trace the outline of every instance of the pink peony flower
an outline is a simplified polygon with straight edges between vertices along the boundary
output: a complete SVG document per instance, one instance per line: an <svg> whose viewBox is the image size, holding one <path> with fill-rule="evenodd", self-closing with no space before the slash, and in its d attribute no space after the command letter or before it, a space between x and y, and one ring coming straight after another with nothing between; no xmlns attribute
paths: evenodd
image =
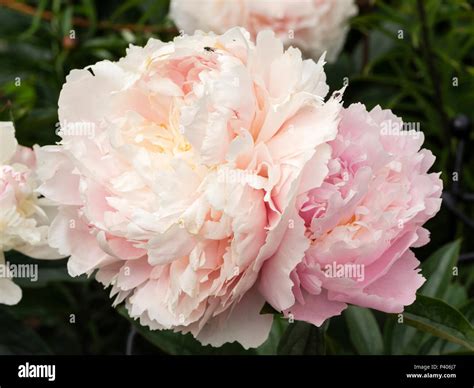
<svg viewBox="0 0 474 388"><path fill-rule="evenodd" d="M46 199L40 199L36 192L37 182L35 174L35 156L32 149L18 145L13 124L9 122L0 122L0 265L6 266L4 252L14 249L26 255L36 258L51 259L61 257L55 249L49 247L47 239L49 221L54 209ZM21 289L9 278L3 277L0 280L0 303L11 305L18 303L22 295Z"/></svg>
<svg viewBox="0 0 474 388"><path fill-rule="evenodd" d="M61 206L50 230L51 244L70 257L67 268L72 276L96 273L96 279L110 287L116 304L125 301L130 316L153 329L171 329L185 333L190 332L203 343L217 346L235 339L247 347L260 345L267 337L272 321L272 316L258 314L266 301L257 286L260 269L269 260L286 263L271 272L281 292L292 293L290 274L310 244L304 235L305 224L296 211L295 200L303 190L320 185L326 175L330 149L327 142L335 139L341 106L338 98L324 99L328 91L322 61L302 60L300 51L293 48L284 51L282 43L269 31L259 33L255 45L246 30L235 28L222 35L197 33L166 43L151 39L144 48L130 46L125 57L118 62L103 61L83 70L73 70L67 78L59 99L62 144L36 149L42 181L40 192Z"/></svg>
<svg viewBox="0 0 474 388"><path fill-rule="evenodd" d="M329 172L322 185L308 190L297 198L298 214L303 218L310 245L303 258L291 275L294 286L292 294L279 295L270 289L278 287L273 282L274 263L266 262L262 271L262 285L268 300L273 306L298 320L304 320L319 326L329 317L340 314L346 307L348 303L396 314L415 301L416 291L425 281L418 269L419 262L410 248L427 244L429 232L421 226L436 214L441 204L442 182L439 178L439 173L427 173L435 159L431 152L420 148L423 142L423 134L414 130L405 131L401 120L388 111L377 107L368 113L362 104L354 104L343 111L337 138L329 143L332 149L332 155L328 164Z"/></svg>
<svg viewBox="0 0 474 388"><path fill-rule="evenodd" d="M268 29L273 30L286 46L296 46L315 59L327 51L326 59L330 62L335 61L344 44L348 29L348 21L352 16L356 15L358 10L354 0L238 0L234 1L208 0L171 0L170 16L179 29L190 35L196 30L211 31L217 33L223 33L233 26L244 26L254 38L261 31Z"/></svg>

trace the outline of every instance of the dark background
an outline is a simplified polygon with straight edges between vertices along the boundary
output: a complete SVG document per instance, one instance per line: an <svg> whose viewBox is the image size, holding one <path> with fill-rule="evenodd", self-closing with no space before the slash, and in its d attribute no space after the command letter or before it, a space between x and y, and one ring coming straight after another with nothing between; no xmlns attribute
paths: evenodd
<svg viewBox="0 0 474 388"><path fill-rule="evenodd" d="M473 2L462 0L359 1L359 16L353 19L345 47L336 63L325 65L331 90L340 89L346 76L350 82L344 96L345 106L359 101L371 108L377 105L391 109L407 122L418 123L426 138L425 144L437 157L433 171L441 171L447 197L440 213L426 225L431 232L431 243L415 252L422 262L434 252L445 246L431 261L424 264L423 274L430 279L432 291L421 292L445 301L473 323L474 251L473 225L474 221L473 202L462 193L474 193L474 162L471 150L473 144L474 86L474 23ZM125 54L125 48L131 43L142 46L150 36L168 41L178 32L168 17L168 0L123 1L63 0L14 1L0 0L0 120L14 120L19 142L24 145L51 144L59 140L55 133L58 95L69 71L105 59L116 60ZM40 275L38 283L18 282L23 288L24 297L16 307L0 307L0 354L122 354L127 353L209 354L243 353L242 348L234 343L218 349L201 346L191 338L167 332L150 332L130 322L121 309L113 309L107 291L92 279L68 277L65 260L52 262L40 262ZM326 334L326 352L332 354L442 354L469 351L466 346L449 343L434 329L421 331L403 324L396 325L396 317L365 309L351 308L343 316L332 319ZM282 318L275 317L275 326L270 339L253 354L312 353L306 346L315 335L314 328L302 323L289 326ZM30 260L14 252L7 252L7 260L23 262ZM467 223L447 209L448 202L466 218ZM452 265L459 267L459 276L451 276ZM473 333L466 329L460 333L468 338ZM453 183L453 172L458 172L459 180ZM465 150L462 161L460 157L461 142ZM443 321L449 328L456 324ZM285 344L279 343L283 335Z"/></svg>

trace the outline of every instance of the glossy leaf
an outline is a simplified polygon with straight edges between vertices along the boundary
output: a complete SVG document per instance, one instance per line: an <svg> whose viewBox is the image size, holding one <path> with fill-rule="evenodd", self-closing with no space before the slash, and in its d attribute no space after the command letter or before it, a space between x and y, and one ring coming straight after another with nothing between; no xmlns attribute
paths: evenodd
<svg viewBox="0 0 474 388"><path fill-rule="evenodd" d="M344 316L346 320L349 329L351 340L358 353L362 355L381 354L383 353L383 342L381 333L377 321L370 309L353 306L349 306L344 312Z"/></svg>
<svg viewBox="0 0 474 388"><path fill-rule="evenodd" d="M470 350L474 350L474 328L466 318L460 311L440 300L422 295L418 295L416 302L405 309L404 315L404 322L422 331L429 333L433 335L464 346Z"/></svg>
<svg viewBox="0 0 474 388"><path fill-rule="evenodd" d="M442 298L446 291L450 282L453 278L453 268L455 265L459 256L460 246L460 241L457 240L442 247L427 259L421 266L423 275L427 280L420 290L419 292L425 296Z"/></svg>

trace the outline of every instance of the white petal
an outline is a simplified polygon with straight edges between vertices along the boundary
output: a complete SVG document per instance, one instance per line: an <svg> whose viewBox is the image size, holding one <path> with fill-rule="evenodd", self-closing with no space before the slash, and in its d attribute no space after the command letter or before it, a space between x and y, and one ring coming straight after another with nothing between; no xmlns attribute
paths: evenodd
<svg viewBox="0 0 474 388"><path fill-rule="evenodd" d="M15 154L18 143L15 137L15 130L12 122L0 122L0 164L6 164L13 156Z"/></svg>

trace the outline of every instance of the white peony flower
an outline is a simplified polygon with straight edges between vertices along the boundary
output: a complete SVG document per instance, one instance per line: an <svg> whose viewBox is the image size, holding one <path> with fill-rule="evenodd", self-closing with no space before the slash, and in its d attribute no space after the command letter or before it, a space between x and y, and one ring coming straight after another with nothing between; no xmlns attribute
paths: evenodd
<svg viewBox="0 0 474 388"><path fill-rule="evenodd" d="M14 249L24 254L35 258L52 259L61 257L56 250L48 246L47 238L49 221L55 209L50 202L36 193L37 183L35 172L36 160L32 149L18 145L13 124L9 122L0 122L0 265L5 265L5 259L4 252ZM10 278L4 277L0 279L0 303L11 305L17 303L21 298L21 290Z"/></svg>

